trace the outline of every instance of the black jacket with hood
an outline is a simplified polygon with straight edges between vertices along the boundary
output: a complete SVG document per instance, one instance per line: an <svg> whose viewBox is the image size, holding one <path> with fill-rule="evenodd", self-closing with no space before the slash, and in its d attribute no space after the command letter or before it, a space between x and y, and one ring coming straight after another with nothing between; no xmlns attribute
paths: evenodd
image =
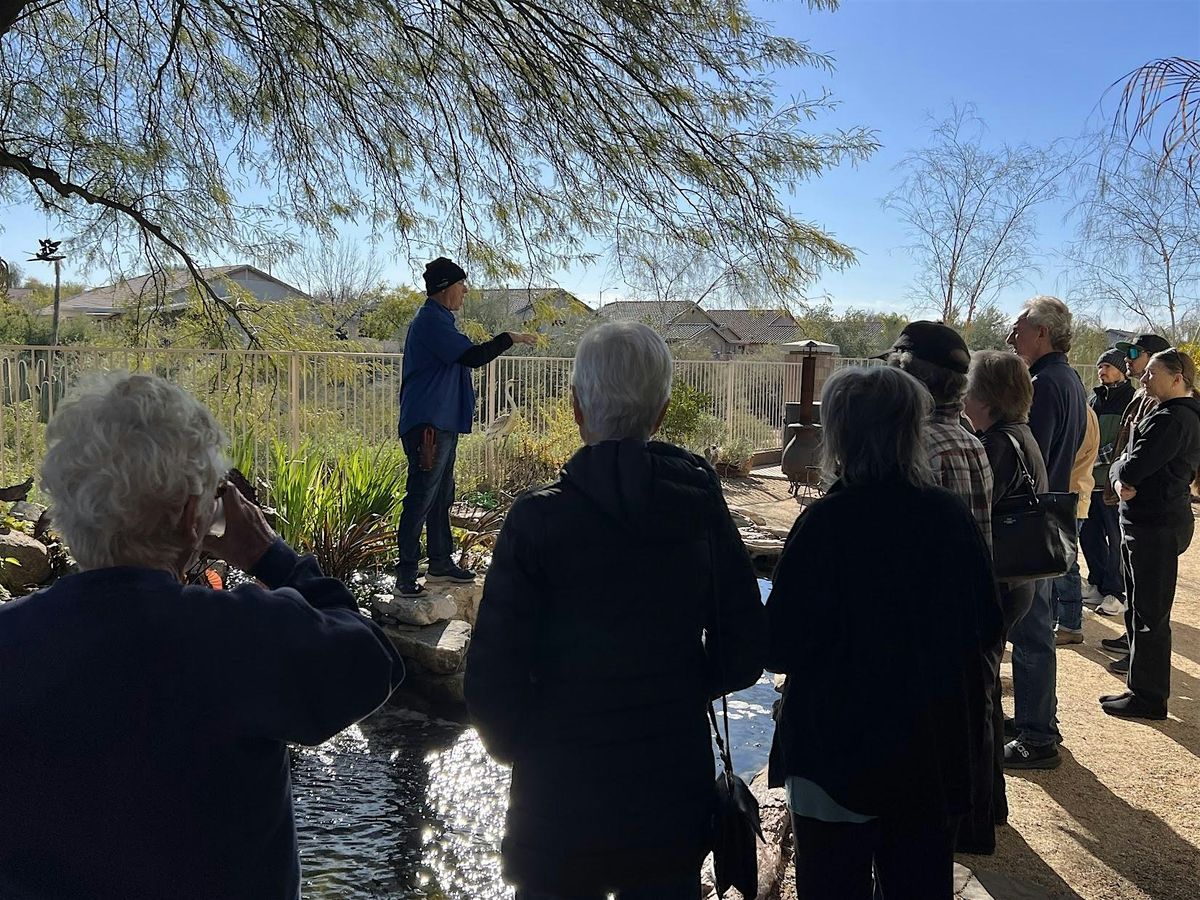
<svg viewBox="0 0 1200 900"><path fill-rule="evenodd" d="M1132 525L1172 527L1192 520L1190 499L1191 487L1200 465L1200 400L1189 396L1163 401L1135 427L1130 443L1123 456L1111 466L1110 479L1114 486L1117 481L1138 489L1134 499L1120 502L1121 523Z"/></svg>
<svg viewBox="0 0 1200 900"><path fill-rule="evenodd" d="M716 474L701 458L671 445L630 440L585 446L565 465L559 481L517 499L497 542L467 660L465 691L471 717L492 757L514 766L502 856L505 879L529 890L567 893L612 890L696 874L709 847L715 773L706 704L714 696L751 685L760 677L766 649L765 616L750 558L729 515Z"/></svg>

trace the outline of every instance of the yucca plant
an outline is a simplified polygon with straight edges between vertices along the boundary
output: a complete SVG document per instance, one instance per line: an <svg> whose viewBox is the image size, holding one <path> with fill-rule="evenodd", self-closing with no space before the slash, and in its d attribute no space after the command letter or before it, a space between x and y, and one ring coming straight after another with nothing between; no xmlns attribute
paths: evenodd
<svg viewBox="0 0 1200 900"><path fill-rule="evenodd" d="M399 446L362 446L334 453L306 441L294 454L286 443L276 442L271 445L270 499L277 512L279 534L297 549L314 554L326 575L345 579L355 572L378 567L395 552L395 531L406 479L406 459Z"/></svg>

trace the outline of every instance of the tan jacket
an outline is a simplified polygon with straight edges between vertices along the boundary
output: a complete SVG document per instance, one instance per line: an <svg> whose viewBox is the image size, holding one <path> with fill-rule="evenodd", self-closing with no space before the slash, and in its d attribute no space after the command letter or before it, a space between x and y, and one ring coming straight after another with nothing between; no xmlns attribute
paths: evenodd
<svg viewBox="0 0 1200 900"><path fill-rule="evenodd" d="M1072 470L1071 483L1073 489L1078 495L1077 518L1081 520L1088 517L1092 492L1096 486L1093 471L1098 455L1100 439L1099 421L1095 412L1088 406L1086 406L1087 419L1084 439L1074 459Z"/></svg>

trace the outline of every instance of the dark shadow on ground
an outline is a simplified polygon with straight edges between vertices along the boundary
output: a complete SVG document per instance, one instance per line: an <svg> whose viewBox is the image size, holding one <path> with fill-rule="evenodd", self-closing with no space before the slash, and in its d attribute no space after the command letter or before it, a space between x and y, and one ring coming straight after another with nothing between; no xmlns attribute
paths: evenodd
<svg viewBox="0 0 1200 900"><path fill-rule="evenodd" d="M1188 624L1172 620L1171 626L1172 630L1172 647L1173 653L1178 653L1196 664L1200 665L1200 629Z"/></svg>
<svg viewBox="0 0 1200 900"><path fill-rule="evenodd" d="M1200 759L1200 686L1200 682L1173 665L1171 677L1171 697L1169 703L1169 712L1172 718L1164 721L1130 720L1159 731ZM1059 649L1077 653L1107 670L1109 663L1117 657L1101 650L1096 641ZM1119 693L1125 689L1125 678L1109 672L1112 683L1111 693Z"/></svg>
<svg viewBox="0 0 1200 900"><path fill-rule="evenodd" d="M1006 890L1005 879L1011 878L1013 872L1019 872L1022 879L1036 883L1051 898L1079 898L1078 894L1032 849L1017 830L1011 827L1001 827L996 830L997 848L993 856L956 855L956 860L971 869L980 883L986 887L996 900L1016 900L1022 896L1017 890Z"/></svg>
<svg viewBox="0 0 1200 900"><path fill-rule="evenodd" d="M1059 827L1064 835L1076 841L1091 854L1156 900L1195 900L1197 893L1197 874L1200 870L1200 851L1177 833L1163 820L1149 811L1132 807L1108 788L1088 769L1079 764L1069 753L1063 752L1063 764L1056 770L1014 772L1009 774L1038 784L1064 809L1073 821Z"/></svg>

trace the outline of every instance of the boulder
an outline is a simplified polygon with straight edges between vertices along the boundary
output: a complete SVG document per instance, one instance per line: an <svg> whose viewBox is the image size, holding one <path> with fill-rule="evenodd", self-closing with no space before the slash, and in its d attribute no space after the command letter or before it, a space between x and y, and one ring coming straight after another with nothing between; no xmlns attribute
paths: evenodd
<svg viewBox="0 0 1200 900"><path fill-rule="evenodd" d="M455 605L457 611L450 617L474 624L476 620L483 591L482 575L474 584L435 586L439 594L452 601Z"/></svg>
<svg viewBox="0 0 1200 900"><path fill-rule="evenodd" d="M33 524L37 523L41 517L46 511L46 507L40 504L23 501L18 501L13 504L8 514L15 519Z"/></svg>
<svg viewBox="0 0 1200 900"><path fill-rule="evenodd" d="M464 674L460 672L448 675L438 675L422 672L414 672L406 681L411 682L409 686L416 693L435 704L465 705L464 687Z"/></svg>
<svg viewBox="0 0 1200 900"><path fill-rule="evenodd" d="M730 513L739 528L756 526L761 527L766 526L766 519L761 515L752 511L739 507L730 507Z"/></svg>
<svg viewBox="0 0 1200 900"><path fill-rule="evenodd" d="M27 586L40 584L50 577L51 572L48 550L42 543L20 531L14 529L6 534L0 534L0 560L11 558L16 560L17 564L6 563L0 564L0 584L12 591Z"/></svg>
<svg viewBox="0 0 1200 900"><path fill-rule="evenodd" d="M391 594L381 593L375 595L372 600L372 606L385 620L404 625L425 626L457 617L458 606L450 596L434 595L414 599L410 598L395 597Z"/></svg>
<svg viewBox="0 0 1200 900"><path fill-rule="evenodd" d="M461 671L470 641L471 625L458 619L425 626L385 626L385 631L391 639L402 657L413 660L430 673L436 675L450 675Z"/></svg>

